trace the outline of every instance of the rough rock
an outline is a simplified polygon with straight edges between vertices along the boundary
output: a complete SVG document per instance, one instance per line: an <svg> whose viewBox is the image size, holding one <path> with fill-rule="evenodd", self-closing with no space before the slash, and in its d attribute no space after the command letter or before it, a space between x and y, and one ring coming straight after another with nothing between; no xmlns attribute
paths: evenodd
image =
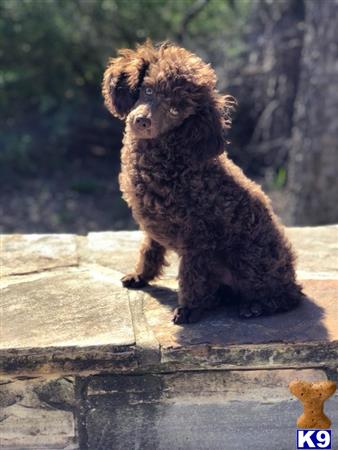
<svg viewBox="0 0 338 450"><path fill-rule="evenodd" d="M1 408L0 423L0 448L5 449L65 449L69 450L78 448L76 444L75 422L73 412L68 408L69 404L65 403L65 405L60 404L61 408L57 409L52 406L39 397L36 391L49 389L50 380L41 378L29 379L22 380L13 379L4 384L0 384L0 404ZM75 395L70 391L75 389L71 378L67 383L67 397ZM60 381L55 381L55 383L60 383Z"/></svg>

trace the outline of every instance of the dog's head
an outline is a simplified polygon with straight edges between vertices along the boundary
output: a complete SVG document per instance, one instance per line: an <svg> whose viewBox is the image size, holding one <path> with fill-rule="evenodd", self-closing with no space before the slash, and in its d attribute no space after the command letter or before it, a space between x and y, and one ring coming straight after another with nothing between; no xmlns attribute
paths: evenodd
<svg viewBox="0 0 338 450"><path fill-rule="evenodd" d="M226 132L230 125L230 112L236 103L232 97L220 95L216 90L216 75L213 69L198 57L184 49L166 43L156 48L148 41L134 50L121 50L118 57L111 60L104 74L103 87L103 93L106 105L112 114L126 121L128 132L132 133L136 139L155 139L175 130L175 136L187 145L194 149L195 153L201 155L213 156L223 151Z"/></svg>

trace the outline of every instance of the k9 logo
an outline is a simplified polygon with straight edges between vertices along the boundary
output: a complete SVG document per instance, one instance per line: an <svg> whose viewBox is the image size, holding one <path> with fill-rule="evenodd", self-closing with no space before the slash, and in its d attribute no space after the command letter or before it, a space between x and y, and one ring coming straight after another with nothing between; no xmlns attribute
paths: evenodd
<svg viewBox="0 0 338 450"><path fill-rule="evenodd" d="M331 449L331 430L307 430L297 429L297 449Z"/></svg>

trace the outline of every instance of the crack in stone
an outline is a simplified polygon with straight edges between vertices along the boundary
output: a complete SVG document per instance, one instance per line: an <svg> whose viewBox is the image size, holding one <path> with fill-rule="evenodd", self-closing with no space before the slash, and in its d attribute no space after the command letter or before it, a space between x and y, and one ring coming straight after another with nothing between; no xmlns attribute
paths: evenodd
<svg viewBox="0 0 338 450"><path fill-rule="evenodd" d="M8 277L8 278L16 276L18 277L30 275L34 274L38 274L47 272L51 272L56 271L60 269L69 268L77 268L81 266L78 264L67 264L65 265L58 265L51 268L46 268L39 270L30 271L26 272L14 272L6 276Z"/></svg>

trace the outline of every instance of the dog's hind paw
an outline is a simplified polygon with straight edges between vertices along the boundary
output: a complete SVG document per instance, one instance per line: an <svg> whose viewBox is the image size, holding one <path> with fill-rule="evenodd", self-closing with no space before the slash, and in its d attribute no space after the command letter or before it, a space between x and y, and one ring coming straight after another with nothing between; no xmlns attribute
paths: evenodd
<svg viewBox="0 0 338 450"><path fill-rule="evenodd" d="M122 286L131 289L140 289L146 286L148 284L147 283L141 276L134 273L130 274L128 274L121 278Z"/></svg>
<svg viewBox="0 0 338 450"><path fill-rule="evenodd" d="M242 304L240 307L239 312L239 316L246 319L248 318L257 317L263 314L263 309L261 305L257 302L253 302L249 304Z"/></svg>

